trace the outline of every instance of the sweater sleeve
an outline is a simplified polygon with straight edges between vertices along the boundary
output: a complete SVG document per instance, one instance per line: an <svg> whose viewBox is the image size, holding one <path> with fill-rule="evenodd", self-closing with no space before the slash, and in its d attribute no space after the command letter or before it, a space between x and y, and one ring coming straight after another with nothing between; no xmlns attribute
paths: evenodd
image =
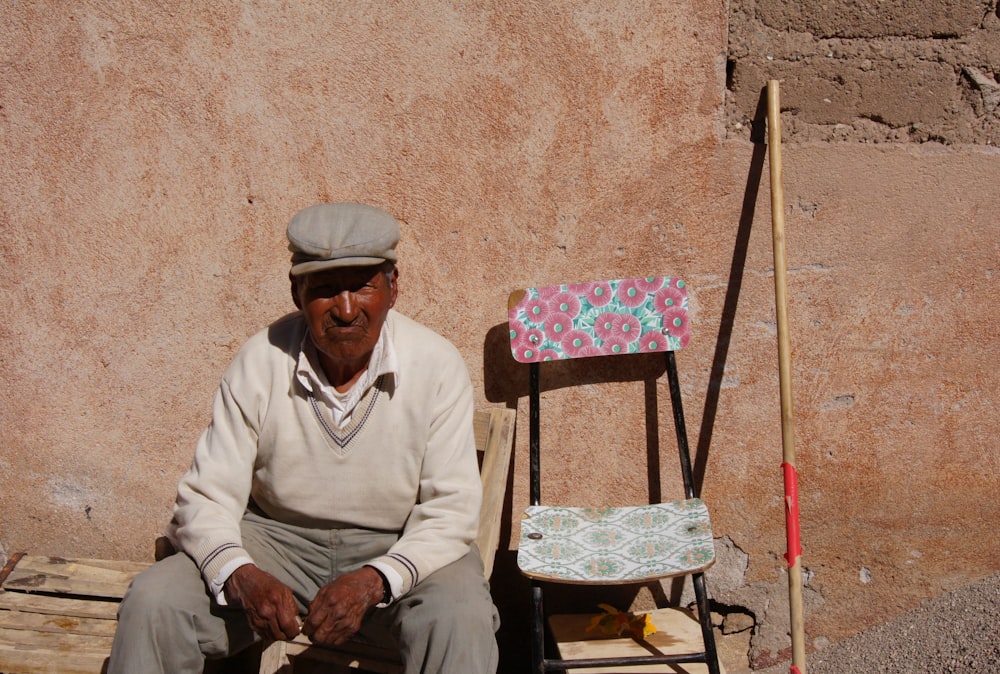
<svg viewBox="0 0 1000 674"><path fill-rule="evenodd" d="M180 547L193 558L213 594L218 594L225 580L226 570L230 572L241 562L252 561L241 542L240 523L249 498L257 444L256 432L234 397L225 378L215 397L211 422L198 441L192 466L180 481L174 509L175 537Z"/></svg>
<svg viewBox="0 0 1000 674"><path fill-rule="evenodd" d="M371 561L376 567L389 566L402 578L401 587L392 586L394 600L405 594L428 575L465 555L476 536L482 493L474 440L472 387L464 364L459 355L445 378L437 378L437 390L430 392L434 397L433 409L420 476L418 503L414 507L399 539L385 555Z"/></svg>

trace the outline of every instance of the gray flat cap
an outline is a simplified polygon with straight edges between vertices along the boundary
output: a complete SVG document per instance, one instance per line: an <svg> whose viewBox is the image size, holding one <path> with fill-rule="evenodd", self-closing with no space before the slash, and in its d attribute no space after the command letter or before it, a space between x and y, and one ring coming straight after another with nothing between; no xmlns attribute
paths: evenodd
<svg viewBox="0 0 1000 674"><path fill-rule="evenodd" d="M376 265L386 261L396 262L395 247L400 237L399 223L388 213L378 208L356 203L325 203L309 207L296 214L291 220L287 229L287 236L292 257L291 275L298 276L336 267Z"/></svg>

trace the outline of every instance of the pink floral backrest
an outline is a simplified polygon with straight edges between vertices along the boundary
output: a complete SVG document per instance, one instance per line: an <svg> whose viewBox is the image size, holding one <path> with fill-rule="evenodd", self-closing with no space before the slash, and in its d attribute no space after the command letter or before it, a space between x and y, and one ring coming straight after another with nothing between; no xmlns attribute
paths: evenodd
<svg viewBox="0 0 1000 674"><path fill-rule="evenodd" d="M684 280L670 277L654 277L556 285L515 291L508 298L511 352L517 361L525 363L594 356L660 352L676 350L686 345L690 338L687 289Z"/></svg>

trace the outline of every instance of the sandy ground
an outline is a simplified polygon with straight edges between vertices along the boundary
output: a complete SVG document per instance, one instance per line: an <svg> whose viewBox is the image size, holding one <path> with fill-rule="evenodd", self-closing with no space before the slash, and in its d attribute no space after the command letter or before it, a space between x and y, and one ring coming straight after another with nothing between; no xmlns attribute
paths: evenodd
<svg viewBox="0 0 1000 674"><path fill-rule="evenodd" d="M971 672L989 674L1000 673L1000 573L929 601L886 624L876 627L807 657L806 674L892 673L897 674ZM777 674L790 671L789 664L756 671L755 674Z"/></svg>

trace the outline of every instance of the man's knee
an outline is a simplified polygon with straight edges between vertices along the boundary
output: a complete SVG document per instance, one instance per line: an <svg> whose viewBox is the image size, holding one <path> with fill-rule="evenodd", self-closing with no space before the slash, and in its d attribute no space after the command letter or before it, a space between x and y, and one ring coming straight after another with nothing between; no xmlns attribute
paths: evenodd
<svg viewBox="0 0 1000 674"><path fill-rule="evenodd" d="M213 604L205 585L193 561L181 552L158 562L137 576L126 593L119 609L118 630L124 640L143 640L163 647L178 648L181 643L208 656L220 656L247 645L253 638L245 619L235 615L225 616L226 611Z"/></svg>
<svg viewBox="0 0 1000 674"><path fill-rule="evenodd" d="M436 630L456 630L465 632L479 630L492 634L498 627L497 614L490 595L488 584L483 574L478 552L474 551L465 557L443 568L430 576L409 594L401 599L401 629L404 636L409 629L422 630L424 624L432 624Z"/></svg>
<svg viewBox="0 0 1000 674"><path fill-rule="evenodd" d="M158 562L137 576L127 591L119 609L119 622L133 625L152 624L164 627L192 622L195 615L211 612L211 604L205 585L193 562L186 555L179 553Z"/></svg>
<svg viewBox="0 0 1000 674"><path fill-rule="evenodd" d="M435 671L450 674L491 674L497 670L498 654L495 633L499 623L478 555L474 552L465 558L436 572L400 600L395 619L406 672Z"/></svg>

